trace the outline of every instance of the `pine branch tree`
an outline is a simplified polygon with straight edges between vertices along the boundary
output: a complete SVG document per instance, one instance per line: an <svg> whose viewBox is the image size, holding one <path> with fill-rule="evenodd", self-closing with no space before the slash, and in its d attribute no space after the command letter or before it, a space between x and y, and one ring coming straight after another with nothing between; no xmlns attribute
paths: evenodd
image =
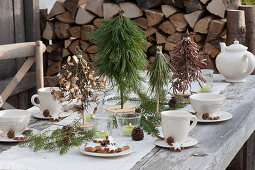
<svg viewBox="0 0 255 170"><path fill-rule="evenodd" d="M109 80L114 84L112 85L117 85L120 92L121 100L121 108L123 108L124 102L124 96L127 96L129 92L133 91L136 92L140 85L143 80L141 76L139 75L139 71L144 70L146 66L147 62L145 52L147 48L147 42L144 36L144 31L142 30L128 18L124 17L122 12L120 12L120 15L115 18L103 19L101 25L95 27L90 33L90 40L98 46L97 58L93 64L95 65L95 71L102 75L106 75Z"/></svg>

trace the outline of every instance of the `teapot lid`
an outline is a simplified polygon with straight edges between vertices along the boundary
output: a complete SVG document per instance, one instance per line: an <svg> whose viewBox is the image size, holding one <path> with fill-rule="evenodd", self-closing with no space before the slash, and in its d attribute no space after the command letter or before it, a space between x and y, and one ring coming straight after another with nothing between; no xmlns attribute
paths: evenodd
<svg viewBox="0 0 255 170"><path fill-rule="evenodd" d="M233 51L247 51L248 47L245 46L241 44L240 45L238 40L236 40L235 39L234 44L231 45L227 47L226 46L226 50Z"/></svg>

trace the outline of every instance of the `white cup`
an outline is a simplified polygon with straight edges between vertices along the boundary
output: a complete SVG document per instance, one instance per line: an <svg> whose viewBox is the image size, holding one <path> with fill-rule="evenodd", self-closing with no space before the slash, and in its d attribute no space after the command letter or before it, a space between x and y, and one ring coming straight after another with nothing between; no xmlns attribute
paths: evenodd
<svg viewBox="0 0 255 170"><path fill-rule="evenodd" d="M172 111L165 111L161 112L162 124L162 128L164 137L166 140L169 136L173 137L176 142L184 142L187 138L190 131L195 127L197 123L197 119L196 116L193 115L188 112L184 111L178 111L174 110ZM190 124L190 121L192 121L192 124Z"/></svg>
<svg viewBox="0 0 255 170"><path fill-rule="evenodd" d="M57 100L54 99L51 93L53 91L51 90L59 91L59 88L57 87L44 87L46 88L42 88L38 89L38 94L33 95L31 99L31 103L39 108L42 114L45 109L49 110L51 116L53 114L58 114L60 113L62 108L62 104ZM40 103L39 104L35 103L35 99L38 98Z"/></svg>

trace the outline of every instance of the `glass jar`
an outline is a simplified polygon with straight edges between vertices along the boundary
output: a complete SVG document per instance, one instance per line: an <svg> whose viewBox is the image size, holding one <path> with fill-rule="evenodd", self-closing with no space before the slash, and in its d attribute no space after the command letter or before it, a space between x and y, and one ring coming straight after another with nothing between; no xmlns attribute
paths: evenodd
<svg viewBox="0 0 255 170"><path fill-rule="evenodd" d="M126 112L126 113L119 114L116 116L118 128L119 134L122 136L131 136L133 128L139 126L140 126L141 114L139 113L130 112Z"/></svg>
<svg viewBox="0 0 255 170"><path fill-rule="evenodd" d="M96 114L92 116L94 131L95 129L95 137L98 138L105 138L105 136L112 135L113 124L113 120L112 116L105 114Z"/></svg>
<svg viewBox="0 0 255 170"><path fill-rule="evenodd" d="M213 90L213 72L215 72L211 69L201 69L202 74L201 75L206 81L206 82L202 84L202 89L201 87L200 92L207 93L212 92Z"/></svg>

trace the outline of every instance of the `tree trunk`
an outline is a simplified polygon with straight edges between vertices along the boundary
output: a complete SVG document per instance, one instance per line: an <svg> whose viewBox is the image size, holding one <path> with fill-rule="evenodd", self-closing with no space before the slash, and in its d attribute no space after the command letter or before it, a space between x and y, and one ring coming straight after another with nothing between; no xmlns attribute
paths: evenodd
<svg viewBox="0 0 255 170"><path fill-rule="evenodd" d="M120 91L121 105L121 109L123 109L124 103L124 97L123 90L120 86Z"/></svg>
<svg viewBox="0 0 255 170"><path fill-rule="evenodd" d="M245 15L243 10L228 10L227 13L227 45L229 45L233 44L235 39L236 39L240 42L238 43L245 45L246 28L245 23Z"/></svg>

